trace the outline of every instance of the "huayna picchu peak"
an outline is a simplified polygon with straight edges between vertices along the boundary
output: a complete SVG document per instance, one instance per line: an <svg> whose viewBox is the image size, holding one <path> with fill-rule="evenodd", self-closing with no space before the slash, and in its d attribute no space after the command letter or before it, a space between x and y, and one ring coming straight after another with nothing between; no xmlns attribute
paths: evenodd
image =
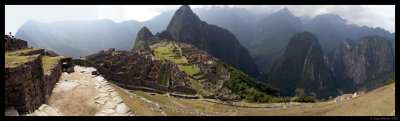
<svg viewBox="0 0 400 121"><path fill-rule="evenodd" d="M176 11L171 20L167 28L167 30L172 36L175 41L192 44L198 48L205 51L224 62L231 65L236 68L252 76L256 76L259 75L258 69L254 63L253 59L247 49L240 44L236 37L232 33L227 30L214 25L210 25L205 22L200 20L197 15L193 13L189 6L182 6Z"/></svg>

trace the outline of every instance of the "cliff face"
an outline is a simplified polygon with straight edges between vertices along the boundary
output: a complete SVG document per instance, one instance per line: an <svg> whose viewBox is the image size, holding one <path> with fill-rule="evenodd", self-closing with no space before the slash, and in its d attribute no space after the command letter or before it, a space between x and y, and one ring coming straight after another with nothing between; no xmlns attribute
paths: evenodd
<svg viewBox="0 0 400 121"><path fill-rule="evenodd" d="M222 61L234 66L235 67L252 76L258 76L258 69L254 63L253 59L250 55L247 49L242 46L237 39L232 33L227 30L214 25L210 25L205 22L201 21L192 11L189 6L185 5L177 10L171 20L167 28L167 30L176 41L195 45L198 48L206 51L215 57L219 58Z"/></svg>
<svg viewBox="0 0 400 121"><path fill-rule="evenodd" d="M303 88L305 92L309 95L313 92L317 94L317 98L325 97L335 95L337 94L331 73L327 65L325 60L320 46L316 37L312 33L308 32L301 32L293 35L288 44L285 53L275 61L272 68L270 72L270 83L274 86L280 89L281 96L294 96L296 88Z"/></svg>
<svg viewBox="0 0 400 121"><path fill-rule="evenodd" d="M355 44L351 44L353 41L345 41L338 46L335 50L328 55L332 64L335 74L336 72L337 77L349 79L351 83L350 87L355 87L359 85L363 84L373 79L381 76L395 70L395 57L392 44L387 38L378 36L366 36L358 40Z"/></svg>

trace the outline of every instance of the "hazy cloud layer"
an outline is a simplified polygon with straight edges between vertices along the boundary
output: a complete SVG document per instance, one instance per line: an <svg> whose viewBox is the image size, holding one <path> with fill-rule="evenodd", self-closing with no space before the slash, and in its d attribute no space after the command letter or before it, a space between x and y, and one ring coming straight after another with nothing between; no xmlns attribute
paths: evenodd
<svg viewBox="0 0 400 121"><path fill-rule="evenodd" d="M118 22L129 20L146 21L158 15L164 11L176 10L181 5L125 5L121 6L105 5L100 6L92 5L77 5L75 6L63 5L5 5L5 32L11 31L15 33L20 26L25 22L30 19L42 22L49 22L67 20L82 20L105 19L109 19ZM395 32L395 9L394 5L376 5L378 6L366 5L361 6L359 5L344 6L322 5L320 6L314 5L239 5L229 5L229 7L236 7L245 8L254 13L259 15L262 14L267 14L275 12L286 7L296 16L307 16L311 18L321 14L330 13L337 14L348 20L349 24L355 24L360 26L381 27L391 32ZM209 5L191 5L192 8L209 8Z"/></svg>
<svg viewBox="0 0 400 121"><path fill-rule="evenodd" d="M301 16L306 16L311 18L311 19L318 15L330 13L339 15L343 18L347 20L351 24L355 24L361 26L380 27L385 29L391 32L395 31L395 5L265 5L261 6L255 5L232 5L231 7L236 7L245 8L254 13L259 14L269 14L280 10L286 7L296 16L300 17Z"/></svg>

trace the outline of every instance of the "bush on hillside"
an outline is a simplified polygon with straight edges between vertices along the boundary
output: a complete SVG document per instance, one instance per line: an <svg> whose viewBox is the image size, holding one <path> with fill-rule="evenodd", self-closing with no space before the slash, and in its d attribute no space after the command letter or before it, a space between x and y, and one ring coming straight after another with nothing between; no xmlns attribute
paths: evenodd
<svg viewBox="0 0 400 121"><path fill-rule="evenodd" d="M315 98L311 96L308 96L303 94L303 95L296 96L293 100L293 102L301 102L310 103L314 103L315 102Z"/></svg>
<svg viewBox="0 0 400 121"><path fill-rule="evenodd" d="M392 79L388 79L387 81L386 79L386 85L389 85L394 83L396 81Z"/></svg>

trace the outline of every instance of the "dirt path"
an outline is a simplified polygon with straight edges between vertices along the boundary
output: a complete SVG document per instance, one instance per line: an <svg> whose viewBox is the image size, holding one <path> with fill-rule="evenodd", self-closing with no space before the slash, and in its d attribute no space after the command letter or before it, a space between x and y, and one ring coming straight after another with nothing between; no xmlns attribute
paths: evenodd
<svg viewBox="0 0 400 121"><path fill-rule="evenodd" d="M77 66L74 66L75 72L69 74L63 73L59 81L54 88L52 94L49 99L48 104L44 104L37 110L31 114L27 115L36 116L57 116L61 115L66 116L133 116L132 112L125 104L122 100L118 93L108 83L102 76L98 76L92 75L92 72L97 70L96 69Z"/></svg>

